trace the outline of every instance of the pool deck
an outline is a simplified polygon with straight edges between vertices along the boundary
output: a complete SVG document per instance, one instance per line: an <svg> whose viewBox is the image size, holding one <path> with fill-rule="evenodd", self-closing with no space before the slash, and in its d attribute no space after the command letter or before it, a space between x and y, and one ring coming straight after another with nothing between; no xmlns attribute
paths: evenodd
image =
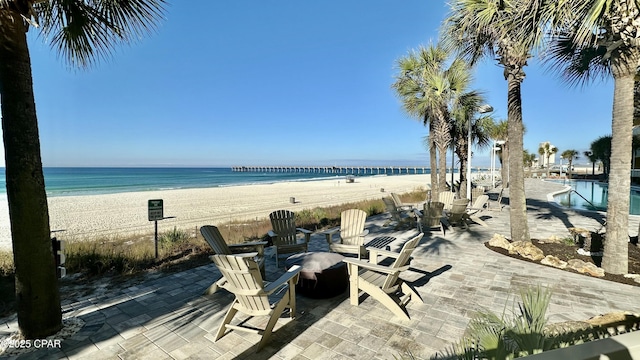
<svg viewBox="0 0 640 360"><path fill-rule="evenodd" d="M486 211L480 216L489 226L472 225L466 230L447 231L445 236L427 233L415 251L411 269L402 277L418 289L425 304L409 303L408 310L411 320L401 320L372 298L365 298L358 307L350 305L347 292L331 299L315 300L298 296L298 311L296 320L280 319L268 346L257 354L255 348L260 336L233 331L214 343L214 335L233 296L223 290L207 297L201 294L220 275L213 264L167 275L159 274L148 276L142 281L122 284L116 289L103 289L100 295L92 295L63 304L64 317L79 317L86 323L79 332L63 341L60 349L43 349L7 358L14 359L67 358L74 359L395 359L409 351L418 359L428 358L461 338L475 310L486 309L499 313L510 306L519 289L532 285L550 286L553 290L548 316L550 322L581 320L612 311L631 311L640 313L640 287L619 284L513 259L488 250L483 244L496 233L509 237L509 212L507 207L501 211ZM547 195L564 187L560 185L527 178L526 187L530 233L533 238L546 238L552 235L569 237L568 227L598 228L603 214L565 209L548 202ZM381 215L368 218L369 240L382 234L398 237L396 245L416 234L415 229L400 233L387 226L388 215ZM309 251L328 251L327 245L322 234L313 234ZM13 318L1 321L0 339L17 329L17 321ZM274 257L267 257L267 279L275 279L284 269L275 269ZM630 216L630 235L637 235L639 216Z"/></svg>

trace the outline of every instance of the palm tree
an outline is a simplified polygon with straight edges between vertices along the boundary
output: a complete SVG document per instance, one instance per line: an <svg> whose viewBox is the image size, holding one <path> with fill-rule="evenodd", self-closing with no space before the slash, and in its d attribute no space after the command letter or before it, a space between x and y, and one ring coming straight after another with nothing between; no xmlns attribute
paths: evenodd
<svg viewBox="0 0 640 360"><path fill-rule="evenodd" d="M592 164L592 175L595 175L595 165L596 161L598 161L597 157L594 155L592 151L588 150L586 151L584 151L583 154L585 157L589 159L589 160Z"/></svg>
<svg viewBox="0 0 640 360"><path fill-rule="evenodd" d="M455 152L460 161L460 168L459 172L460 180L460 186L459 193L462 198L466 197L467 191L467 169L469 161L468 156L468 148L475 143L478 148L486 147L489 143L490 138L489 136L490 130L493 126L493 120L491 116L483 116L473 121L479 108L485 102L480 93L476 91L471 91L460 96L459 105L452 110L452 117L451 136L455 145ZM468 143L469 122L471 122L471 144Z"/></svg>
<svg viewBox="0 0 640 360"><path fill-rule="evenodd" d="M396 90L397 95L401 98L406 112L423 120L425 124L429 123L429 132L430 150L432 161L431 167L433 168L435 154L434 147L438 148L438 168L437 183L432 175L432 196L437 197L439 192L446 188L446 152L451 141L450 118L450 106L457 102L457 97L465 91L471 81L471 75L467 65L461 58L454 58L446 68L450 53L438 44L420 48L416 51L412 51L405 57L398 60L398 66L400 70L392 87Z"/></svg>
<svg viewBox="0 0 640 360"><path fill-rule="evenodd" d="M70 1L0 0L0 85L3 137L5 149L6 183L14 258L18 322L21 333L27 339L44 338L57 332L61 327L61 313L59 292L51 241L47 201L42 165L30 59L26 31L33 25L39 25L45 39L73 65L89 66L97 59L106 57L115 45L129 42L147 33L162 15L164 0L92 1Z"/></svg>
<svg viewBox="0 0 640 360"><path fill-rule="evenodd" d="M526 15L538 20L538 28L545 28L553 30L553 40L549 57L561 72L566 80L571 83L588 81L597 76L606 77L613 76L614 82L611 154L609 182L617 190L609 193L606 230L607 236L602 264L602 268L607 272L615 274L628 273L628 230L631 175L631 142L634 113L634 83L640 58L640 44L637 39L637 35L640 31L640 23L636 20L640 15L640 5L637 0L597 0L575 1L529 0L531 7Z"/></svg>
<svg viewBox="0 0 640 360"><path fill-rule="evenodd" d="M526 202L524 186L522 109L521 104L521 84L525 76L524 69L535 45L539 43L543 35L542 28L526 32L520 30L527 25L520 22L524 19L517 11L518 2L510 2L502 0L452 0L451 5L451 14L445 21L443 40L449 43L473 64L477 63L479 59L485 57L495 58L504 70L504 75L508 85L508 130L510 146L509 166L510 198L510 213L511 235L513 241L530 241L530 237L526 211Z"/></svg>
<svg viewBox="0 0 640 360"><path fill-rule="evenodd" d="M500 163L501 167L501 176L503 183L502 187L508 187L508 161L509 155L508 132L508 123L504 120L499 120L495 125L490 131L491 138L501 143L500 145L499 158Z"/></svg>
<svg viewBox="0 0 640 360"><path fill-rule="evenodd" d="M602 162L603 172L606 180L608 178L610 169L612 146L612 138L611 134L606 136L603 136L593 141L590 146L591 152L593 157L598 161L598 160Z"/></svg>
<svg viewBox="0 0 640 360"><path fill-rule="evenodd" d="M561 153L561 158L566 159L568 162L568 168L567 170L568 174L568 178L571 179L572 177L572 164L574 159L578 159L579 155L578 157L579 152L573 149L569 149L564 151Z"/></svg>
<svg viewBox="0 0 640 360"><path fill-rule="evenodd" d="M524 151L523 149L523 163L526 168L531 168L533 165L534 160L535 162L535 157L536 157L534 153L529 153L529 151L525 149Z"/></svg>
<svg viewBox="0 0 640 360"><path fill-rule="evenodd" d="M545 162L544 160L544 164L546 164L546 172L547 178L549 177L549 173L551 165L550 164L550 159L551 155L557 153L558 149L554 146L549 143L550 142L546 142L541 146L539 147L538 152L541 156L544 156Z"/></svg>

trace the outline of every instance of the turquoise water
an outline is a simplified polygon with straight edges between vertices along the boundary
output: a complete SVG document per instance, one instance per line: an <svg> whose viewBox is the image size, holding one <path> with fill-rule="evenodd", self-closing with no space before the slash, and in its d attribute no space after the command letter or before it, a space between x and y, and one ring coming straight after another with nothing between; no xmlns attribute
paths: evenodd
<svg viewBox="0 0 640 360"><path fill-rule="evenodd" d="M336 174L293 172L232 172L230 168L114 168L67 167L63 168L44 168L45 185L48 196L90 195L140 191L215 187L289 181L308 181L324 179L336 179L345 178L347 174ZM5 177L5 169L0 167L0 194L6 194ZM387 176L400 176L396 174ZM404 169L401 174L406 174Z"/></svg>
<svg viewBox="0 0 640 360"><path fill-rule="evenodd" d="M608 184L594 181L580 181L572 180L570 181L556 181L570 186L575 192L569 192L554 196L554 200L562 206L571 208L601 211L607 211L608 188ZM632 188L630 196L630 214L636 215L640 215L640 190L636 188ZM581 197L575 193L576 191Z"/></svg>

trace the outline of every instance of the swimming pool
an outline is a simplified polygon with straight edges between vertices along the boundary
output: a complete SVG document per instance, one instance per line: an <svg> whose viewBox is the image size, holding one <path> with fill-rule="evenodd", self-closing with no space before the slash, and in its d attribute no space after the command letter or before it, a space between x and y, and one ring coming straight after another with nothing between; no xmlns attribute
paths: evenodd
<svg viewBox="0 0 640 360"><path fill-rule="evenodd" d="M555 195L553 200L562 206L577 209L581 209L601 211L607 211L608 184L604 183L592 181L570 180L563 181L554 181L571 187L575 192L571 191ZM630 197L630 214L635 215L640 215L640 189L632 187Z"/></svg>

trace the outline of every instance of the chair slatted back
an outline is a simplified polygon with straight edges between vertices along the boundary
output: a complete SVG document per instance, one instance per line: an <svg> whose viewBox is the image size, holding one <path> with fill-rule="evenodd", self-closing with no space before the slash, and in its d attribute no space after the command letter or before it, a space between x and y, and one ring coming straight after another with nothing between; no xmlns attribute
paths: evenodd
<svg viewBox="0 0 640 360"><path fill-rule="evenodd" d="M341 213L340 235L343 244L356 245L363 245L364 240L363 233L367 215L365 211L358 209L348 209Z"/></svg>
<svg viewBox="0 0 640 360"><path fill-rule="evenodd" d="M263 290L264 285L258 265L254 260L250 258L231 255L212 255L213 261L227 281L223 287L235 295L242 312L253 315L265 315L270 313L271 309L268 297Z"/></svg>
<svg viewBox="0 0 640 360"><path fill-rule="evenodd" d="M385 205L386 210L391 214L393 220L397 221L401 220L399 211L398 211L392 198L387 197L383 197L382 199Z"/></svg>
<svg viewBox="0 0 640 360"><path fill-rule="evenodd" d="M295 216L294 212L287 210L278 210L273 212L269 215L273 231L277 234L276 239L273 240L276 245L293 245L297 244L296 232Z"/></svg>
<svg viewBox="0 0 640 360"><path fill-rule="evenodd" d="M394 193L391 193L391 196L394 203L396 207L400 207L404 204L403 203L400 198L398 194Z"/></svg>
<svg viewBox="0 0 640 360"><path fill-rule="evenodd" d="M443 191L439 193L439 202L443 203L444 205L444 209L449 211L452 207L454 199L455 193L447 191Z"/></svg>
<svg viewBox="0 0 640 360"><path fill-rule="evenodd" d="M480 195L473 203L471 207L472 208L476 210L482 210L487 204L489 199L488 195Z"/></svg>
<svg viewBox="0 0 640 360"><path fill-rule="evenodd" d="M450 211L448 217L449 222L453 223L457 223L462 220L463 215L466 213L466 209L470 199L457 199L454 200Z"/></svg>
<svg viewBox="0 0 640 360"><path fill-rule="evenodd" d="M421 221L423 226L428 228L437 227L441 226L441 220L443 216L444 204L440 202L432 202L430 203L425 203L423 207L423 215Z"/></svg>
<svg viewBox="0 0 640 360"><path fill-rule="evenodd" d="M479 197L483 195L485 191L484 187L476 187L471 190L471 201L474 201Z"/></svg>
<svg viewBox="0 0 640 360"><path fill-rule="evenodd" d="M402 267L408 264L411 258L413 252L424 235L425 234L421 233L416 236L405 243L400 251L398 256L390 267L390 268L394 269ZM388 275L383 284L382 289L387 289L393 286L397 283L400 272L395 273L397 274L392 274Z"/></svg>
<svg viewBox="0 0 640 360"><path fill-rule="evenodd" d="M216 226L207 225L201 227L200 231L206 241L217 255L231 255L232 253L225 241L219 230Z"/></svg>

